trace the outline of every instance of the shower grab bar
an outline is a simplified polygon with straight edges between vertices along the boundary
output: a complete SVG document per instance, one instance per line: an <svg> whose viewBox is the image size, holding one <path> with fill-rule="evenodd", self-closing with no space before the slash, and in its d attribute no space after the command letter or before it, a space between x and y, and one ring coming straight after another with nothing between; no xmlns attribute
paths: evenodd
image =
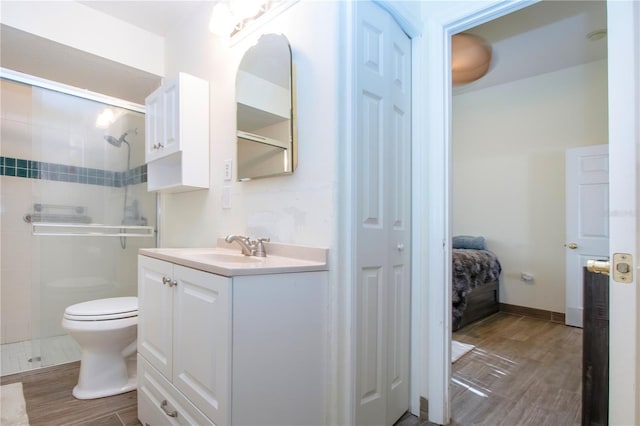
<svg viewBox="0 0 640 426"><path fill-rule="evenodd" d="M151 226L117 225L86 224L50 223L42 222L37 223L32 223L33 230L31 235L40 236L94 236L117 237L155 237L155 229Z"/></svg>

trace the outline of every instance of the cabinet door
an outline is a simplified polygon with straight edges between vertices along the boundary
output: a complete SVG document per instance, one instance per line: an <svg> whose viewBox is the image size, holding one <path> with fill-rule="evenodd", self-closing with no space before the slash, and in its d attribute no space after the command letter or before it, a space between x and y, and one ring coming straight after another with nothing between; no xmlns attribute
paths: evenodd
<svg viewBox="0 0 640 426"><path fill-rule="evenodd" d="M138 327L138 352L152 365L168 378L172 378L173 306L173 297L174 289L163 283L163 278L172 278L173 264L143 256L139 256L138 299L139 306Z"/></svg>
<svg viewBox="0 0 640 426"><path fill-rule="evenodd" d="M231 312L230 280L231 279L175 265L174 276L178 282L174 310L174 350L173 383L190 401L216 424L229 424L230 362L230 318Z"/></svg>
<svg viewBox="0 0 640 426"><path fill-rule="evenodd" d="M158 147L162 142L163 135L162 134L162 88L159 88L147 97L145 100L146 111L145 116L145 162L149 162L158 157L159 154Z"/></svg>
<svg viewBox="0 0 640 426"><path fill-rule="evenodd" d="M159 157L163 157L174 153L180 151L180 115L181 111L180 98L180 90L181 80L177 77L169 80L162 86L163 110L162 114L163 118L162 126L163 130L162 145L159 151Z"/></svg>

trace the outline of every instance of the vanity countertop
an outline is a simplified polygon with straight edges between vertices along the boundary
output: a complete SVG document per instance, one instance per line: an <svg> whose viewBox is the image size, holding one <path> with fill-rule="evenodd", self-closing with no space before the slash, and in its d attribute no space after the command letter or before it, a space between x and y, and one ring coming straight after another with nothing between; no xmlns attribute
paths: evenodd
<svg viewBox="0 0 640 426"><path fill-rule="evenodd" d="M140 249L139 254L191 268L229 277L240 276L319 271L328 270L328 249L277 243L265 243L267 257L246 256L241 254L240 247L235 244L231 245L221 239L215 248L158 248Z"/></svg>

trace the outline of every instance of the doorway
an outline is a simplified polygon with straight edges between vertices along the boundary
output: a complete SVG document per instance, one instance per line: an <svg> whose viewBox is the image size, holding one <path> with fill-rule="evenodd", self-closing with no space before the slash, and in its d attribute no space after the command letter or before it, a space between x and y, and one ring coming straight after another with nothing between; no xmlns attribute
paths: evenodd
<svg viewBox="0 0 640 426"><path fill-rule="evenodd" d="M636 158L638 133L631 115L637 114L637 103L632 103L629 112L624 107L625 93L637 100L638 66L626 67L624 57L634 57L638 54L624 40L637 38L640 15L637 5L631 2L607 2L608 21L609 125L610 161L616 168L610 172L611 244L613 249L636 254L635 214L637 203L635 192L616 190L616 183L622 185L629 180L624 176L631 176L635 184L636 171L634 165ZM432 64L429 68L432 77L426 84L426 92L433 95L422 106L428 115L429 135L441 136L443 143L434 143L425 159L430 169L430 198L444 200L445 204L436 212L433 226L429 226L431 236L439 239L425 242L430 250L429 263L432 267L428 278L446 281L451 272L447 256L447 244L450 233L449 214L449 148L450 133L447 128L449 121L450 91L439 88L450 71L447 52L436 47L424 58ZM612 303L623 309L615 309L617 318L612 318L611 356L620 362L619 367L612 368L611 389L611 421L634 423L637 416L637 391L634 384L638 378L636 345L637 337L637 287L611 282L613 296ZM447 317L448 296L444 289L432 287L429 292L429 343L428 370L429 420L445 424L449 418L448 380L443 380L447 375L449 360L449 349L441 344L449 330L442 326ZM449 48L448 38L453 34L527 6L531 2L513 3L502 2L498 4L485 4L479 7L461 6L444 11L429 25L429 33L439 39L434 43ZM622 327L620 335L616 336L615 320ZM438 253L438 246L444 247L443 253ZM621 217L623 212L629 216Z"/></svg>
<svg viewBox="0 0 640 426"><path fill-rule="evenodd" d="M607 79L606 40L590 41L581 22L590 22L589 31L606 27L606 8L603 2L548 2L544 1L465 31L483 38L494 47L494 58L490 72L476 83L452 88L452 235L479 235L486 238L487 249L495 253L501 262L500 301L503 310L564 323L565 269L565 151L572 148L603 143L607 141ZM576 45L574 49L589 53L582 60L556 57L548 42L561 32L567 40L555 41L560 50ZM525 330L516 343L523 352L541 324L526 319L532 334ZM572 358L566 368L576 369L563 390L572 395L576 394L575 382L580 376L579 363ZM526 364L527 356L519 357L515 347L505 338L501 358L519 360L519 364ZM467 377L453 369L453 394L457 402L460 398L456 383ZM497 377L486 390L499 393L507 380ZM519 65L528 63L530 56L537 57L538 68L519 69ZM505 367L499 371L525 375L525 370ZM574 351L579 353L581 345L578 338ZM494 408L499 410L499 404L492 400ZM452 407L453 421L458 420ZM489 350L479 346L477 351Z"/></svg>

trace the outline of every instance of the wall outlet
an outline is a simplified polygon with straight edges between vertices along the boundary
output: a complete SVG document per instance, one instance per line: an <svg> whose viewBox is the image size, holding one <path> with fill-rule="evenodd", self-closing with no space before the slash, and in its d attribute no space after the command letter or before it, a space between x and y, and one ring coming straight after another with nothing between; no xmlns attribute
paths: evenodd
<svg viewBox="0 0 640 426"><path fill-rule="evenodd" d="M223 177L224 181L231 181L232 179L232 159L228 159L224 161Z"/></svg>

